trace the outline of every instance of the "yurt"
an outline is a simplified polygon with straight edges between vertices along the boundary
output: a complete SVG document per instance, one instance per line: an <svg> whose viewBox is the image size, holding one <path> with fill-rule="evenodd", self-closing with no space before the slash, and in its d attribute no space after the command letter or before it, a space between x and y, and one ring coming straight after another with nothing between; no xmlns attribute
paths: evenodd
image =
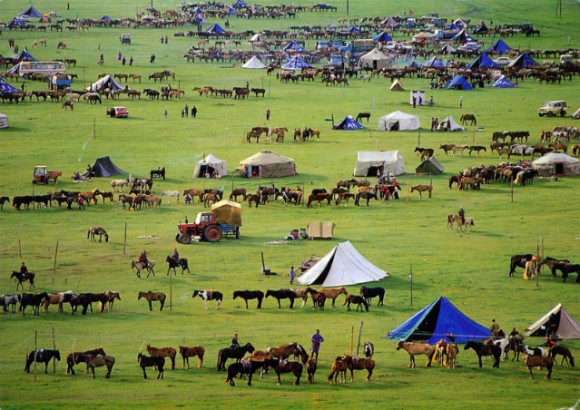
<svg viewBox="0 0 580 410"><path fill-rule="evenodd" d="M574 176L580 174L580 161L577 159L564 153L558 152L551 152L532 162L533 168L537 170L540 176L551 176L555 175L560 176Z"/></svg>
<svg viewBox="0 0 580 410"><path fill-rule="evenodd" d="M297 175L296 166L293 159L280 155L270 151L262 151L246 159L241 161L238 170L243 177L254 178L276 178Z"/></svg>

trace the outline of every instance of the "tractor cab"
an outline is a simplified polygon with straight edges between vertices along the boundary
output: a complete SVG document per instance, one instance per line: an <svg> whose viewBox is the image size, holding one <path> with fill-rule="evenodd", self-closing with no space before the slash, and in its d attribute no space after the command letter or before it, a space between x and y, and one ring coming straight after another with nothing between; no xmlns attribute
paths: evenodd
<svg viewBox="0 0 580 410"><path fill-rule="evenodd" d="M34 169L33 177L33 181L37 183L46 183L48 173L47 172L47 166L35 166Z"/></svg>

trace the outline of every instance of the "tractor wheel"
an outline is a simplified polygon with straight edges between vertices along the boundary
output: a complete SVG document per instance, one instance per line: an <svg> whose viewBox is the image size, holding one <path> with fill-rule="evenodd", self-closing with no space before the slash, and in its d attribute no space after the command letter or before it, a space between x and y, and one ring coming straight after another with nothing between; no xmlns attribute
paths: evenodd
<svg viewBox="0 0 580 410"><path fill-rule="evenodd" d="M210 242L217 242L221 240L221 232L220 228L216 225L210 225L205 228L204 233L204 237L205 241Z"/></svg>
<svg viewBox="0 0 580 410"><path fill-rule="evenodd" d="M189 244L191 241L191 237L190 235L186 233L187 234L177 234L176 239L176 241L182 244Z"/></svg>
<svg viewBox="0 0 580 410"><path fill-rule="evenodd" d="M241 228L237 227L235 229L235 238L238 239L240 238L240 229Z"/></svg>

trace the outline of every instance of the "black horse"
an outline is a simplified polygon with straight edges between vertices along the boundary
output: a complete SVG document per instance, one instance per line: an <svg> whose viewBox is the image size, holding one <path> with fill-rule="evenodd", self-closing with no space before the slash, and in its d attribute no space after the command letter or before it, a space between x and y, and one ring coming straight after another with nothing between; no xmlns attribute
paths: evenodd
<svg viewBox="0 0 580 410"><path fill-rule="evenodd" d="M238 290L233 292L233 298L234 300L238 297L245 299L246 309L248 309L248 300L254 299L258 299L257 309L261 309L262 301L264 297L264 293L261 291L257 290L253 291L246 290L242 291Z"/></svg>
<svg viewBox="0 0 580 410"><path fill-rule="evenodd" d="M562 279L565 283L570 273L577 273L577 277L576 282L578 283L580 279L580 264L573 264L559 261L553 264L552 269L552 275L555 276L558 269L562 272Z"/></svg>
<svg viewBox="0 0 580 410"><path fill-rule="evenodd" d="M362 192L355 195L355 204L356 206L360 206L360 201L361 199L366 200L366 206L369 206L369 203L371 199L373 199L377 200L377 196L376 193L370 192Z"/></svg>
<svg viewBox="0 0 580 410"><path fill-rule="evenodd" d="M149 357L139 353L137 357L139 364L143 371L144 378L147 379L146 367L157 367L159 373L157 379L164 377L164 372L165 358L161 356L153 356Z"/></svg>
<svg viewBox="0 0 580 410"><path fill-rule="evenodd" d="M60 352L57 350L40 349L38 350L29 352L26 356L26 364L24 370L28 373L30 373L30 367L33 362L45 363L45 373L47 374L48 363L54 358L59 361L61 360Z"/></svg>
<svg viewBox="0 0 580 410"><path fill-rule="evenodd" d="M519 255L515 255L511 257L510 263L510 267L509 276L514 276L516 268L519 267L526 269L525 268L526 263L531 260L534 255L532 254L523 254Z"/></svg>
<svg viewBox="0 0 580 410"><path fill-rule="evenodd" d="M279 308L280 310L281 306L280 300L283 299L290 299L290 306L288 306L292 309L294 305L294 301L296 297L297 297L295 292L291 289L281 289L279 290L267 290L265 297L267 298L267 297L271 296L276 298L278 303Z"/></svg>
<svg viewBox="0 0 580 410"><path fill-rule="evenodd" d="M36 286L34 284L35 273L33 272L27 272L23 273L15 271L13 271L9 279L16 278L17 282L16 289L17 290L19 286L23 289L23 282L29 281L30 284L29 289Z"/></svg>
<svg viewBox="0 0 580 410"><path fill-rule="evenodd" d="M492 356L494 360L493 368L500 368L500 360L502 352L499 346L491 343L487 344L484 344L480 342L468 341L465 346L464 350L471 348L475 351L478 357L479 361L479 367L482 368L482 356Z"/></svg>
<svg viewBox="0 0 580 410"><path fill-rule="evenodd" d="M567 347L560 345L556 345L551 348L550 353L551 356L554 360L554 362L557 355L562 355L563 357L560 365L562 366L564 361L565 359L567 363L567 364L572 366L573 368L575 364L574 362L574 358L571 353L571 352Z"/></svg>
<svg viewBox="0 0 580 410"><path fill-rule="evenodd" d="M248 360L230 364L228 367L228 375L225 381L227 383L228 381L231 386L235 386L234 378L239 374L244 375L248 375L248 385L251 386L252 376L257 370L265 367L265 361L260 361Z"/></svg>
<svg viewBox="0 0 580 410"><path fill-rule="evenodd" d="M45 292L36 294L24 293L21 296L21 300L19 310L23 310L22 311L24 317L25 315L26 306L31 305L33 309L33 315L39 315L39 310L40 306L45 298L48 298L48 294Z"/></svg>
<svg viewBox="0 0 580 410"><path fill-rule="evenodd" d="M238 346L225 348L220 350L218 354L217 370L225 370L225 364L228 358L236 359L238 361L247 353L252 353L255 349L251 343L247 343L243 346Z"/></svg>
<svg viewBox="0 0 580 410"><path fill-rule="evenodd" d="M378 296L379 298L379 302L378 300L377 306L384 306L383 304L384 300L385 290L384 288L378 287L370 288L363 286L360 290L360 295L364 297L369 307L371 303L371 299Z"/></svg>
<svg viewBox="0 0 580 410"><path fill-rule="evenodd" d="M170 257L172 256L167 256L166 261L169 265L167 273L168 276L170 270L173 269L175 275L176 273L176 267L181 267L182 271L182 275L186 269L189 273L191 273L189 268L188 265L188 260L185 258L180 258L178 263L174 258Z"/></svg>

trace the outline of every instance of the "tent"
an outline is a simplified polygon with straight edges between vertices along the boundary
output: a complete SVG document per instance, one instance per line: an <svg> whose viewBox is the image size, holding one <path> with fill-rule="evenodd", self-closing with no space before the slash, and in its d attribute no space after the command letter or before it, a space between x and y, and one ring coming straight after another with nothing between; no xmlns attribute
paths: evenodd
<svg viewBox="0 0 580 410"><path fill-rule="evenodd" d="M446 54L452 53L456 51L455 47L454 49L450 44L445 44L441 49L441 53Z"/></svg>
<svg viewBox="0 0 580 410"><path fill-rule="evenodd" d="M286 63L282 68L288 70L300 70L303 68L313 68L305 59L300 56L295 56Z"/></svg>
<svg viewBox="0 0 580 410"><path fill-rule="evenodd" d="M332 239L334 230L336 226L333 222L328 222L312 221L307 224L307 228L308 234L310 239Z"/></svg>
<svg viewBox="0 0 580 410"><path fill-rule="evenodd" d="M204 157L204 158L197 162L194 169L193 178L204 178L206 174L211 176L218 177L222 177L227 175L227 162L214 156L214 155L210 153Z"/></svg>
<svg viewBox="0 0 580 410"><path fill-rule="evenodd" d="M107 75L101 78L94 83L87 87L87 91L91 91L93 92L106 89L108 88L112 90L120 90L126 88L119 84L111 75Z"/></svg>
<svg viewBox="0 0 580 410"><path fill-rule="evenodd" d="M391 36L390 36L385 32L381 32L373 38L373 41L376 42L381 42L386 43L393 40Z"/></svg>
<svg viewBox="0 0 580 410"><path fill-rule="evenodd" d="M487 53L496 54L506 54L513 49L502 39L499 39L491 46L486 50Z"/></svg>
<svg viewBox="0 0 580 410"><path fill-rule="evenodd" d="M293 159L285 157L270 151L262 151L246 159L241 161L238 170L243 177L266 178L276 178L297 175L296 166Z"/></svg>
<svg viewBox="0 0 580 410"><path fill-rule="evenodd" d="M439 59L435 56L434 56L424 64L425 67L434 68L438 68L445 67L445 65L442 60Z"/></svg>
<svg viewBox="0 0 580 410"><path fill-rule="evenodd" d="M420 121L418 116L408 114L400 111L396 111L391 113L380 118L378 125L378 130L389 131L399 131L416 130L420 128Z"/></svg>
<svg viewBox="0 0 580 410"><path fill-rule="evenodd" d="M465 29L460 30L457 34L450 39L453 41L458 41L463 43L470 42L474 42L475 40L467 33Z"/></svg>
<svg viewBox="0 0 580 410"><path fill-rule="evenodd" d="M540 66L533 58L526 53L523 53L517 57L509 64L508 65L509 68L515 67L522 68L528 68Z"/></svg>
<svg viewBox="0 0 580 410"><path fill-rule="evenodd" d="M451 115L450 115L440 122L438 127L437 130L440 131L462 131L466 129L460 125L455 121Z"/></svg>
<svg viewBox="0 0 580 410"><path fill-rule="evenodd" d="M492 87L497 88L515 88L515 85L509 81L506 77L502 75L492 84Z"/></svg>
<svg viewBox="0 0 580 410"><path fill-rule="evenodd" d="M413 103L413 96L415 99L415 105L419 106L423 105L427 105L427 102L425 96L425 92L423 91L416 91L414 90L410 92L409 99L409 103L412 107Z"/></svg>
<svg viewBox="0 0 580 410"><path fill-rule="evenodd" d="M392 84L390 87L390 91L405 91L404 87L398 78Z"/></svg>
<svg viewBox="0 0 580 410"><path fill-rule="evenodd" d="M365 54L360 57L360 63L362 68L368 68L375 69L379 70L383 68L391 68L393 61L393 59L387 56L380 51L376 47L374 49Z"/></svg>
<svg viewBox="0 0 580 410"><path fill-rule="evenodd" d="M34 57L25 49L24 49L14 58L18 61L39 61Z"/></svg>
<svg viewBox="0 0 580 410"><path fill-rule="evenodd" d="M248 69L261 69L266 68L266 64L265 66L256 56L253 56L252 58L245 63L242 67Z"/></svg>
<svg viewBox="0 0 580 410"><path fill-rule="evenodd" d="M248 6L244 0L236 0L232 5L233 8L244 8Z"/></svg>
<svg viewBox="0 0 580 410"><path fill-rule="evenodd" d="M472 90L473 88L469 82L463 76L459 75L453 77L451 81L449 81L445 87L446 89L463 90Z"/></svg>
<svg viewBox="0 0 580 410"><path fill-rule="evenodd" d="M8 116L2 113L0 113L0 129L7 128L9 127L8 118Z"/></svg>
<svg viewBox="0 0 580 410"><path fill-rule="evenodd" d="M90 167L94 177L109 177L120 174L124 174L125 172L117 167L111 160L109 156L98 158L95 163ZM88 177L87 172L82 176Z"/></svg>
<svg viewBox="0 0 580 410"><path fill-rule="evenodd" d="M0 77L0 92L3 93L10 93L19 92L20 90L14 87L5 81Z"/></svg>
<svg viewBox="0 0 580 410"><path fill-rule="evenodd" d="M482 53L472 62L467 66L467 69L471 69L476 68L480 69L493 68L499 68L500 66L491 59L487 54L483 53Z"/></svg>
<svg viewBox="0 0 580 410"><path fill-rule="evenodd" d="M540 176L549 176L556 175L565 176L580 175L580 161L577 159L564 153L558 152L551 152L533 161L532 165L534 169L538 170Z"/></svg>
<svg viewBox="0 0 580 410"><path fill-rule="evenodd" d="M18 14L18 16L24 16L33 17L37 18L42 17L42 12L41 14L38 10L31 6L32 7L30 7L24 11Z"/></svg>
<svg viewBox="0 0 580 410"><path fill-rule="evenodd" d="M282 47L281 51L286 51L303 52L306 50L294 41L291 41Z"/></svg>
<svg viewBox="0 0 580 410"><path fill-rule="evenodd" d="M16 17L9 22L11 23L8 23L7 28L12 29L23 28L26 24L26 22Z"/></svg>
<svg viewBox="0 0 580 410"><path fill-rule="evenodd" d="M537 321L525 330L525 336L537 336L541 337L546 336L547 332L554 333L561 339L576 339L580 338L580 323L575 320L562 305L560 302L552 309Z"/></svg>
<svg viewBox="0 0 580 410"><path fill-rule="evenodd" d="M444 172L444 167L437 161L435 157L430 157L421 163L416 169L416 174L426 174L439 175Z"/></svg>
<svg viewBox="0 0 580 410"><path fill-rule="evenodd" d="M359 177L375 177L380 173L376 172L381 170L380 174L387 175L400 175L405 173L404 164L404 159L398 151L359 151L357 155L357 162L354 170L353 175Z"/></svg>
<svg viewBox="0 0 580 410"><path fill-rule="evenodd" d="M349 115L344 118L338 125L334 126L333 125L333 129L340 130L357 130L365 128L359 123L351 116Z"/></svg>
<svg viewBox="0 0 580 410"><path fill-rule="evenodd" d="M206 33L219 34L225 33L225 31L220 25L216 23L217 24L213 24L210 28L206 30Z"/></svg>
<svg viewBox="0 0 580 410"><path fill-rule="evenodd" d="M355 248L349 240L338 244L305 273L298 278L298 282L303 285L320 285L324 287L349 286L364 283L381 280L389 276L387 272L375 266L361 255Z"/></svg>
<svg viewBox="0 0 580 410"><path fill-rule="evenodd" d="M448 339L446 336L450 334L455 334L455 343L465 343L469 341L475 341L487 339L490 335L490 330L474 321L464 314L445 297L442 296L418 312L397 328L388 333L388 338L400 341L425 341L430 344L435 344L441 339Z"/></svg>
<svg viewBox="0 0 580 410"><path fill-rule="evenodd" d="M572 119L579 119L580 117L580 108L576 110L571 116Z"/></svg>

